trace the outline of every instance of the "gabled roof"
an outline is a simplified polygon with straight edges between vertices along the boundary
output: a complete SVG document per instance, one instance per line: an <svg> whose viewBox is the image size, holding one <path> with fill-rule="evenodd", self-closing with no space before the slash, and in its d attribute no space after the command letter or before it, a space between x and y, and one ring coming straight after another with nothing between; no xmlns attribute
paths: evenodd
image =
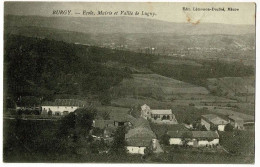
<svg viewBox="0 0 260 167"><path fill-rule="evenodd" d="M141 117L137 119L133 122L134 127L136 128L137 127L141 127L149 129L151 129L150 126L149 122L147 122L149 121Z"/></svg>
<svg viewBox="0 0 260 167"><path fill-rule="evenodd" d="M144 110L150 110L150 107L148 105L144 104L145 105L141 106L141 109Z"/></svg>
<svg viewBox="0 0 260 167"><path fill-rule="evenodd" d="M126 141L128 146L149 146L152 141L152 139L156 139L156 135L154 134L152 130L146 128L140 127L136 127L138 128L130 129L128 132L125 136Z"/></svg>
<svg viewBox="0 0 260 167"><path fill-rule="evenodd" d="M170 115L172 114L172 110L170 109L168 110L151 110L151 114L157 114Z"/></svg>
<svg viewBox="0 0 260 167"><path fill-rule="evenodd" d="M193 138L215 138L213 139L218 138L219 138L219 136L217 132L213 131L192 131L192 134Z"/></svg>
<svg viewBox="0 0 260 167"><path fill-rule="evenodd" d="M127 139L126 141L128 146L143 147L147 147L151 144L152 140L149 138L130 138L132 139Z"/></svg>
<svg viewBox="0 0 260 167"><path fill-rule="evenodd" d="M216 115L212 114L208 114L206 115L202 115L202 119L203 118L215 125L224 125L228 124L228 121L224 120L226 119L223 119Z"/></svg>
<svg viewBox="0 0 260 167"><path fill-rule="evenodd" d="M114 121L112 120L94 120L95 122L95 127L102 129L106 127L112 125L110 126L114 125Z"/></svg>
<svg viewBox="0 0 260 167"><path fill-rule="evenodd" d="M243 119L237 116L231 116L233 115L227 117L235 121L245 121Z"/></svg>
<svg viewBox="0 0 260 167"><path fill-rule="evenodd" d="M152 130L150 129L148 129L144 127L136 127L138 128L130 129L128 132L125 136L126 139L133 138L146 138L155 139L156 137L156 136Z"/></svg>
<svg viewBox="0 0 260 167"><path fill-rule="evenodd" d="M213 138L211 139L219 138L219 136L217 132L213 131L168 131L167 135L168 134L171 138L182 138L185 134L185 133L192 138L198 139L199 138Z"/></svg>
<svg viewBox="0 0 260 167"><path fill-rule="evenodd" d="M212 114L205 114L207 115L202 115L202 117L207 118L205 119L211 120L219 116Z"/></svg>
<svg viewBox="0 0 260 167"><path fill-rule="evenodd" d="M185 133L190 136L192 136L192 132L190 131L168 131L167 134L172 138L182 138Z"/></svg>
<svg viewBox="0 0 260 167"><path fill-rule="evenodd" d="M42 104L42 106L73 106L82 107L86 106L86 102L81 100L73 99L55 99L55 101L53 102L47 101Z"/></svg>

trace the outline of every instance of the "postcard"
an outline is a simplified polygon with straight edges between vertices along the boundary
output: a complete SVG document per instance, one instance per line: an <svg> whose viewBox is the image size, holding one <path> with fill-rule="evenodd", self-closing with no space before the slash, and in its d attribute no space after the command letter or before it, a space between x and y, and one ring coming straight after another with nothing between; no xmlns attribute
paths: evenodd
<svg viewBox="0 0 260 167"><path fill-rule="evenodd" d="M255 164L255 105L256 35L255 31L256 3L230 3L160 2L44 2L23 1L17 2L5 1L4 6L4 72L3 145L3 159L5 163L21 162L38 163L105 163L216 164Z"/></svg>

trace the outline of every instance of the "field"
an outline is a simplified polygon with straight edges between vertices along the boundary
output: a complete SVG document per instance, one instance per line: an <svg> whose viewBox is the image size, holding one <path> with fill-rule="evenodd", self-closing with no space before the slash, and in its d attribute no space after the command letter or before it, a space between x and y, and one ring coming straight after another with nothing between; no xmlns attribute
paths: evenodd
<svg viewBox="0 0 260 167"><path fill-rule="evenodd" d="M173 58L169 56L169 57L160 58L157 62L154 63L158 63L163 64L180 65L184 65L195 66L201 66L203 65L193 60L186 60Z"/></svg>
<svg viewBox="0 0 260 167"><path fill-rule="evenodd" d="M183 94L187 93L192 94L207 94L209 93L206 88L197 86L177 80L159 75L157 74L132 74L133 78L128 79L124 79L119 85L119 86L114 87L112 91L113 93L114 94L128 96L126 95L152 96L160 96L178 94Z"/></svg>
<svg viewBox="0 0 260 167"><path fill-rule="evenodd" d="M254 102L254 97L252 98L255 92L255 81L254 77L224 77L222 78L211 78L207 80L208 89L211 91L217 91L223 95L235 98L237 97L240 101L247 102Z"/></svg>

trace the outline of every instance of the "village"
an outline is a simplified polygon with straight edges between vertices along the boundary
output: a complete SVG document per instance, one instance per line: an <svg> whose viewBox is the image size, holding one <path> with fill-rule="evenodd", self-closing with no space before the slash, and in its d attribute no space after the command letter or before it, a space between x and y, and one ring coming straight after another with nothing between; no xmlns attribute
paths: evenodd
<svg viewBox="0 0 260 167"><path fill-rule="evenodd" d="M230 24L223 18L207 21L196 20L181 9L203 8L199 3L194 6L166 3L161 3L157 8L157 3L150 3L148 8L138 3L114 4L84 3L80 4L76 3L53 5L42 3L5 3L4 21L3 98L3 162L90 163L183 163L251 164L255 162L255 94L256 88L255 23L254 18L241 20L229 17L240 24ZM241 19L255 10L255 4L249 3L247 8L250 12L241 13ZM238 7L226 4L220 8L238 9ZM218 5L211 5L204 8L219 9ZM234 13L244 12L242 9ZM223 15L230 14L234 12L223 13ZM251 23L245 25L245 20ZM18 14L14 9L19 9ZM44 12L48 8L49 12Z"/></svg>
<svg viewBox="0 0 260 167"><path fill-rule="evenodd" d="M220 133L227 131L249 131L254 129L254 117L252 116L236 112L229 115L224 115L220 116L215 114L207 114L201 115L199 120L195 122L184 121L179 123L172 109L154 109L145 104L144 104L137 109L137 114L133 114L133 109L129 108L129 112L112 112L108 110L112 108L103 109L101 114L98 114L93 120L90 134L94 141L102 141L111 146L118 128L123 127L126 129L124 136L126 143L125 147L128 154L138 154L143 156L152 153L166 153L173 149L182 149L186 151L194 151L194 149L199 152L225 152L229 153L221 144ZM45 102L39 107L16 107L16 113L20 113L23 120L58 120L80 109L89 107L88 103L82 100L72 99L56 99L51 102L49 101ZM97 151L101 153L109 153L109 146L107 150ZM38 114L33 113L29 110L39 110ZM5 118L11 118L13 117L7 114Z"/></svg>

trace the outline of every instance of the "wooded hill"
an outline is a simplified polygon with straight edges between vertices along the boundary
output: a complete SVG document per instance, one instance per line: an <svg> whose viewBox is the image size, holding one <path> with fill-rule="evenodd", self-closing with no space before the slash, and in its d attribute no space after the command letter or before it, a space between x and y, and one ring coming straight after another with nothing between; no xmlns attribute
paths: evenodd
<svg viewBox="0 0 260 167"><path fill-rule="evenodd" d="M190 64L184 64L176 65L164 63L155 63L162 59L166 58L159 55L152 55L127 51L122 51L90 46L71 44L60 41L13 35L9 34L5 34L4 47L4 59L5 75L4 73L5 88L7 95L12 97L27 96L31 96L42 97L46 100L50 100L59 95L63 95L84 97L90 95L99 95L100 98L109 101L109 92L110 88L118 84L125 78L131 78L133 73L153 73L183 81L197 85L204 85L206 78L226 77L233 77L250 76L254 75L254 70L251 66L246 66L241 63L227 63L219 61L205 61L198 62L201 66ZM180 60L183 62L191 62L188 58Z"/></svg>

